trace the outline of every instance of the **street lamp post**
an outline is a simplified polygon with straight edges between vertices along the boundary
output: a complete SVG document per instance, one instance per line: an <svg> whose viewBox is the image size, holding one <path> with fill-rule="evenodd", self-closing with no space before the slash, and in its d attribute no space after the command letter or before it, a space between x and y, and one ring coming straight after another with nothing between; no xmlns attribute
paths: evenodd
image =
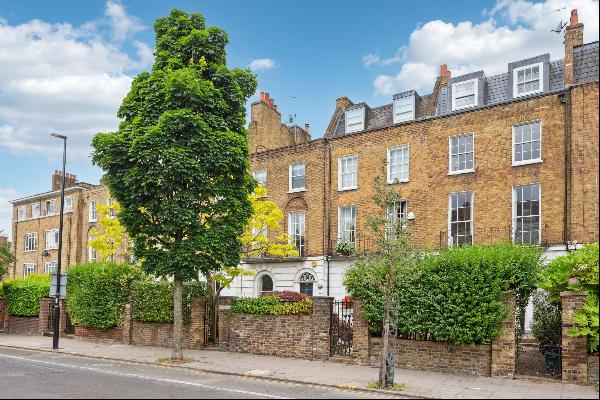
<svg viewBox="0 0 600 400"><path fill-rule="evenodd" d="M53 325L53 349L58 349L60 332L60 304L61 282L62 251L63 237L63 226L65 181L66 153L67 137L56 133L52 133L51 136L63 140L63 156L61 182L61 197L59 231L59 236L58 255L56 273L56 291L54 312Z"/></svg>

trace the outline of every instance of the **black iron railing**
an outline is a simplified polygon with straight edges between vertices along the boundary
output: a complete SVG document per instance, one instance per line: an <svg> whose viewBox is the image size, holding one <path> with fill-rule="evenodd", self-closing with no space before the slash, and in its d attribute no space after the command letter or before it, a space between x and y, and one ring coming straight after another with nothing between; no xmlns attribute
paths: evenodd
<svg viewBox="0 0 600 400"><path fill-rule="evenodd" d="M352 302L348 300L343 300L341 301L332 301L330 336L330 351L332 356L352 356L353 336L353 317Z"/></svg>
<svg viewBox="0 0 600 400"><path fill-rule="evenodd" d="M207 299L205 303L204 324L204 346L209 347L219 347L218 317L218 304L216 308L214 303L211 299Z"/></svg>
<svg viewBox="0 0 600 400"><path fill-rule="evenodd" d="M375 251L375 245L374 241L370 238L365 236L360 236L351 241L339 239L330 240L329 249L329 255L346 256L353 256L362 253L366 253Z"/></svg>

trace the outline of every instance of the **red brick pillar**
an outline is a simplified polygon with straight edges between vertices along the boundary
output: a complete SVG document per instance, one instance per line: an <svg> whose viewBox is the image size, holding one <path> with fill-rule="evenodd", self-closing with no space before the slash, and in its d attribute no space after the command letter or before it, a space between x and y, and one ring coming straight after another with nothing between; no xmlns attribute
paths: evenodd
<svg viewBox="0 0 600 400"><path fill-rule="evenodd" d="M128 345L132 343L131 337L132 333L132 319L131 304L127 303L124 307L123 313L122 334L122 343Z"/></svg>
<svg viewBox="0 0 600 400"><path fill-rule="evenodd" d="M232 300L236 298L235 296L223 296L219 297L218 316L219 345L219 349L222 350L227 351L229 347L229 340L230 320L228 315Z"/></svg>
<svg viewBox="0 0 600 400"><path fill-rule="evenodd" d="M331 341L330 336L331 320L333 297L313 297L313 329L312 336L314 341L312 359L321 360L327 359L330 355L330 345Z"/></svg>
<svg viewBox="0 0 600 400"><path fill-rule="evenodd" d="M491 345L492 351L491 376L500 377L513 377L515 373L516 363L516 348L515 325L515 314L516 300L513 294L503 297L503 301L507 309L507 316L502 325L502 334L497 338L493 340Z"/></svg>
<svg viewBox="0 0 600 400"><path fill-rule="evenodd" d="M59 330L59 336L64 337L62 336L66 336L67 318L66 302L64 299L60 299L62 300L59 300L60 304L60 318L59 325L60 323Z"/></svg>
<svg viewBox="0 0 600 400"><path fill-rule="evenodd" d="M7 329L6 325L8 321L9 318L7 306L7 301L4 299L0 299L0 330L4 330Z"/></svg>
<svg viewBox="0 0 600 400"><path fill-rule="evenodd" d="M363 315L363 302L359 299L353 299L352 302L353 324L352 354L360 364L368 365L369 361L369 335L368 324Z"/></svg>
<svg viewBox="0 0 600 400"><path fill-rule="evenodd" d="M197 349L201 349L204 347L205 311L206 301L207 301L206 297L195 297L191 299L191 318L189 331L190 333L190 343L191 347Z"/></svg>
<svg viewBox="0 0 600 400"><path fill-rule="evenodd" d="M39 328L40 334L45 334L43 333L52 331L52 327L50 325L50 314L53 310L52 305L55 299L49 298L43 298L39 300Z"/></svg>
<svg viewBox="0 0 600 400"><path fill-rule="evenodd" d="M574 383L587 383L587 337L570 337L567 332L574 326L573 317L574 313L583 306L587 292L577 292L568 291L561 292L562 312L562 378L563 382Z"/></svg>

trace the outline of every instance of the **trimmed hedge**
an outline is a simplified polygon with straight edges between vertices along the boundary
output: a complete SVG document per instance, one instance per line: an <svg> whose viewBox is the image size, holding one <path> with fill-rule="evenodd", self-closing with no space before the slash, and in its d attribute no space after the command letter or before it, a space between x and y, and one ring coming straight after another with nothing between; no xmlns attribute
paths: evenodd
<svg viewBox="0 0 600 400"><path fill-rule="evenodd" d="M297 301L281 301L279 297L274 295L268 295L255 298L246 298L234 299L231 304L230 313L235 314L235 313L269 315L287 315L310 314L313 306L313 302L311 298L307 297Z"/></svg>
<svg viewBox="0 0 600 400"><path fill-rule="evenodd" d="M31 274L25 278L6 281L2 284L4 297L7 301L8 314L14 316L35 317L39 315L39 299L49 297L50 287L50 275L43 275Z"/></svg>
<svg viewBox="0 0 600 400"><path fill-rule="evenodd" d="M445 249L438 254L429 254L413 267L396 271L393 292L392 327L399 335L410 339L440 341L458 344L480 344L489 343L501 333L501 325L506 315L506 309L502 302L503 295L511 291L515 294L519 305L523 308L532 292L536 289L541 267L540 254L538 248L508 244L490 246L469 246ZM363 299L363 314L369 325L370 331L376 335L381 333L384 311L384 296L381 288L378 284L386 274L386 265L365 259L359 261L347 271L344 283L351 296ZM380 279L366 279L376 275Z"/></svg>
<svg viewBox="0 0 600 400"><path fill-rule="evenodd" d="M104 329L119 326L122 321L124 304L126 304L130 291L131 283L142 278L142 272L135 266L105 262L103 263L90 263L74 266L68 269L67 302L67 310L73 323L81 326Z"/></svg>
<svg viewBox="0 0 600 400"><path fill-rule="evenodd" d="M131 287L131 294L132 316L134 320L144 322L173 323L173 283L166 281L143 280L143 281L134 282ZM185 282L183 296L183 310L184 324L189 324L191 319L191 299L194 297L204 296L206 293L206 286L204 282Z"/></svg>

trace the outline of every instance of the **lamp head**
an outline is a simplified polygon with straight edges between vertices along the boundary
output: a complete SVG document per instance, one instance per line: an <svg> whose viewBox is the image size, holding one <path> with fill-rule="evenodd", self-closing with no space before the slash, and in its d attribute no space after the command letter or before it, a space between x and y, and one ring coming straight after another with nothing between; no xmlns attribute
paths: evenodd
<svg viewBox="0 0 600 400"><path fill-rule="evenodd" d="M67 136L62 135L55 133L51 133L51 136L64 140L68 139L67 138Z"/></svg>

